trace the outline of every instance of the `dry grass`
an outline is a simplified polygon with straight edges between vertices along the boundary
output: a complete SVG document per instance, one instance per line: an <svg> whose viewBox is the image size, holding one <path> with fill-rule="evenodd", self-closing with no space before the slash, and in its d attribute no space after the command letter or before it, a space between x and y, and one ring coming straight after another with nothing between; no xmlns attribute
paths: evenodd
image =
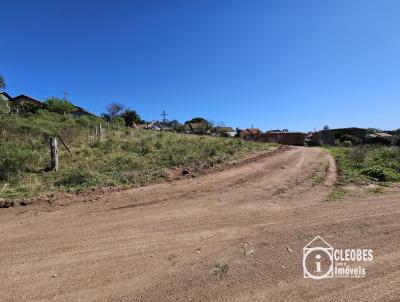
<svg viewBox="0 0 400 302"><path fill-rule="evenodd" d="M43 112L37 115L26 117L7 116L0 119L0 195L10 198L29 197L60 191L73 191L102 186L111 187L126 187L142 185L162 180L168 177L167 170L173 167L183 165L200 165L204 163L216 165L239 158L250 151L270 149L272 145L262 143L246 142L238 139L228 138L218 138L207 136L197 136L167 132L156 132L126 128L120 125L120 130L114 130L102 120L93 118L76 118ZM56 135L60 135L72 151L72 157L60 143L60 170L56 173L49 171L50 160L48 142L49 138ZM101 142L94 142L94 126L103 123L103 134Z"/></svg>
<svg viewBox="0 0 400 302"><path fill-rule="evenodd" d="M227 274L229 269L229 266L226 259L222 258L221 258L217 260L217 261L213 266L211 269L211 273L215 275L220 278L224 278Z"/></svg>

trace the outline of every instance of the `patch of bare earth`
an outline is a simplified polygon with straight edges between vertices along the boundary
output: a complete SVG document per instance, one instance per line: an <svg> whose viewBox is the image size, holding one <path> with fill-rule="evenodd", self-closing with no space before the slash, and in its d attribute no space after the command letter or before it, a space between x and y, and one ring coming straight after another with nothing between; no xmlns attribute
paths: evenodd
<svg viewBox="0 0 400 302"><path fill-rule="evenodd" d="M105 192L101 195L81 197L83 202L71 202L65 198L48 205L9 208L0 211L0 301L273 301L400 301L400 206L398 193L376 194L363 198L325 201L336 179L334 162L327 152L319 148L293 148L266 157L262 156L242 165L207 175L117 192ZM374 250L374 261L367 266L367 277L363 279L329 279L318 281L303 278L302 263L302 248L318 234L338 248L370 248Z"/></svg>

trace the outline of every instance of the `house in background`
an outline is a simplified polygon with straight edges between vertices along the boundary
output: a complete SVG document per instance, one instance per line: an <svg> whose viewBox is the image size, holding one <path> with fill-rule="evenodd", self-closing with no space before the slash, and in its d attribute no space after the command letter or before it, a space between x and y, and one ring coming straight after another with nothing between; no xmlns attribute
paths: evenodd
<svg viewBox="0 0 400 302"><path fill-rule="evenodd" d="M239 134L241 139L248 140L256 140L262 133L262 131L260 129L256 128L249 128L245 130L241 130Z"/></svg>
<svg viewBox="0 0 400 302"><path fill-rule="evenodd" d="M233 128L229 127L215 127L212 129L213 135L218 136L226 135L230 137L234 137L236 135L236 131Z"/></svg>
<svg viewBox="0 0 400 302"><path fill-rule="evenodd" d="M43 109L46 108L47 108L47 104L31 97L26 95L23 95L23 94L16 97L9 99L13 106L14 105L18 106L33 105Z"/></svg>
<svg viewBox="0 0 400 302"><path fill-rule="evenodd" d="M131 126L135 129L148 130L158 131L162 131L163 130L161 126L160 126L158 121L154 121L150 122L142 123L139 124L133 123L133 126Z"/></svg>
<svg viewBox="0 0 400 302"><path fill-rule="evenodd" d="M9 94L5 92L1 92L0 95L0 100L3 101L10 101L12 98Z"/></svg>
<svg viewBox="0 0 400 302"><path fill-rule="evenodd" d="M192 134L210 134L210 132L208 129L208 124L201 122L197 122L199 123L189 123L185 124L184 129L185 133Z"/></svg>
<svg viewBox="0 0 400 302"><path fill-rule="evenodd" d="M282 132L284 131L276 132L272 132L270 131L266 133L263 136L266 142L283 144L286 145L293 145L304 146L305 142L305 133L299 132Z"/></svg>
<svg viewBox="0 0 400 302"><path fill-rule="evenodd" d="M366 137L365 142L369 144L376 144L389 146L391 145L393 146L400 145L400 139L398 136L386 133L380 132L378 133L368 134Z"/></svg>
<svg viewBox="0 0 400 302"><path fill-rule="evenodd" d="M319 137L319 132L308 132L305 136L305 144L308 146L320 146L321 144Z"/></svg>
<svg viewBox="0 0 400 302"><path fill-rule="evenodd" d="M145 123L138 124L134 123L133 124L133 128L135 129L139 129L146 130L148 125Z"/></svg>
<svg viewBox="0 0 400 302"><path fill-rule="evenodd" d="M341 137L345 136L345 135L354 137L362 142L366 137L367 133L367 129L361 128L352 127L350 128L341 128L335 129L323 130L319 132L319 136L320 144L325 145L334 145L339 143Z"/></svg>
<svg viewBox="0 0 400 302"><path fill-rule="evenodd" d="M97 116L91 113L85 109L78 106L75 106L76 110L72 112L72 115L76 117L85 116L89 116L93 117Z"/></svg>

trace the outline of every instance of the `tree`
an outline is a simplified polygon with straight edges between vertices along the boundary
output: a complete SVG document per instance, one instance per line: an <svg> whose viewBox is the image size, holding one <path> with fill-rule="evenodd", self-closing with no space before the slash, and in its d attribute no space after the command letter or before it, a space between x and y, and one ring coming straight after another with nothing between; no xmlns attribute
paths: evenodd
<svg viewBox="0 0 400 302"><path fill-rule="evenodd" d="M102 112L101 116L104 120L109 121L107 122L111 121L111 116L109 114L103 113Z"/></svg>
<svg viewBox="0 0 400 302"><path fill-rule="evenodd" d="M2 90L6 88L6 84L4 79L0 74L0 89L2 89Z"/></svg>
<svg viewBox="0 0 400 302"><path fill-rule="evenodd" d="M132 124L138 124L142 122L140 115L134 110L132 110L128 108L123 112L121 116L124 118L125 124L126 126L131 127L134 125Z"/></svg>
<svg viewBox="0 0 400 302"><path fill-rule="evenodd" d="M180 132L184 132L184 125L180 124L179 121L175 120L173 120L168 122L168 126L172 128L173 131Z"/></svg>
<svg viewBox="0 0 400 302"><path fill-rule="evenodd" d="M327 125L326 124L323 128L324 131L330 130L330 127Z"/></svg>
<svg viewBox="0 0 400 302"><path fill-rule="evenodd" d="M236 131L235 137L238 137L236 138L240 137L240 135L241 129L237 128L235 129Z"/></svg>
<svg viewBox="0 0 400 302"><path fill-rule="evenodd" d="M211 130L214 126L215 123L211 120L206 120L207 130Z"/></svg>
<svg viewBox="0 0 400 302"><path fill-rule="evenodd" d="M76 110L76 107L71 103L63 99L62 99L55 97L51 97L44 102L46 102L48 106L48 110L52 112L57 112L55 113L62 114L71 113Z"/></svg>
<svg viewBox="0 0 400 302"><path fill-rule="evenodd" d="M124 105L120 104L121 103L113 102L115 103L111 103L106 109L109 114L111 118L112 119L117 116L119 116L124 109Z"/></svg>
<svg viewBox="0 0 400 302"><path fill-rule="evenodd" d="M210 123L205 119L200 117L195 117L197 118L194 118L190 120L185 122L185 124L194 123L202 123L206 124Z"/></svg>

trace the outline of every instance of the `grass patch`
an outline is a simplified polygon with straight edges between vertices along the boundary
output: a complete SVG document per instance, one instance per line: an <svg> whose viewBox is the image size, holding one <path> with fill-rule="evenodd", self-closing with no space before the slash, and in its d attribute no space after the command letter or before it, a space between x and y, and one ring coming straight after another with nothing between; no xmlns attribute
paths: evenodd
<svg viewBox="0 0 400 302"><path fill-rule="evenodd" d="M5 142L0 144L0 181L5 181L9 180L23 172L28 172L33 170L36 162L37 156L36 152L28 145L23 143L13 142Z"/></svg>
<svg viewBox="0 0 400 302"><path fill-rule="evenodd" d="M373 188L372 187L371 192L372 192L376 194L380 194L384 192L384 187L380 186L378 186Z"/></svg>
<svg viewBox="0 0 400 302"><path fill-rule="evenodd" d="M273 149L277 147L271 144L250 142L232 138L222 138L140 130L136 130L119 125L119 130L115 130L113 126L98 118L81 117L77 118L41 111L37 114L24 117L12 115L3 115L0 120L0 196L8 198L24 198L61 191L69 192L84 189L103 186L127 187L147 184L168 178L167 170L175 166L186 165L196 166L206 162L217 164L238 159L250 151ZM57 173L49 171L50 159L49 138L60 135L73 153L72 158L60 143L59 152L60 169ZM94 143L94 127L102 122L103 130L102 141Z"/></svg>
<svg viewBox="0 0 400 302"><path fill-rule="evenodd" d="M312 178L313 183L317 184L321 184L324 179L321 175L314 175Z"/></svg>
<svg viewBox="0 0 400 302"><path fill-rule="evenodd" d="M222 258L215 263L211 269L211 273L221 278L225 277L229 269L229 266L226 259Z"/></svg>
<svg viewBox="0 0 400 302"><path fill-rule="evenodd" d="M245 244L244 242L243 250L242 252L246 260L247 259L252 259L254 256L254 250L250 245L250 244L246 242Z"/></svg>
<svg viewBox="0 0 400 302"><path fill-rule="evenodd" d="M327 197L327 201L335 201L342 200L349 196L349 193L341 188L339 187L337 187L329 193Z"/></svg>
<svg viewBox="0 0 400 302"><path fill-rule="evenodd" d="M399 147L375 146L369 145L346 148L344 147L332 147L328 148L333 155L336 161L339 174L339 181L346 183L364 184L370 182L400 182L400 151Z"/></svg>

